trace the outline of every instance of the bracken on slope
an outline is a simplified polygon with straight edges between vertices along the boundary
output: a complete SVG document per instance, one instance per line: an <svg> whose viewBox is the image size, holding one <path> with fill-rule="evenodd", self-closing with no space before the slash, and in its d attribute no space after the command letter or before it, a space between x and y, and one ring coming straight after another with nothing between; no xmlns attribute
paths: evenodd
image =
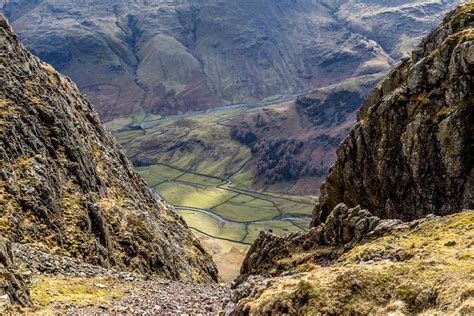
<svg viewBox="0 0 474 316"><path fill-rule="evenodd" d="M474 98L473 80L474 68L474 3L470 1L449 14L441 25L433 30L413 53L411 58L403 60L367 97L358 115L358 122L349 135L337 150L337 159L321 189L320 203L315 210L312 226L323 223L334 207L342 202L351 207L359 205L370 210L373 214L383 218L415 219L430 213L445 215L465 208L474 209L474 175L472 169L474 162Z"/></svg>
<svg viewBox="0 0 474 316"><path fill-rule="evenodd" d="M154 274L175 279L202 281L217 280L217 270L212 260L172 207L154 197L144 182L134 171L123 150L103 127L91 103L81 94L70 80L56 72L50 65L42 62L24 49L4 18L0 18L0 232L13 241L30 244L47 251L77 258L93 264Z"/></svg>

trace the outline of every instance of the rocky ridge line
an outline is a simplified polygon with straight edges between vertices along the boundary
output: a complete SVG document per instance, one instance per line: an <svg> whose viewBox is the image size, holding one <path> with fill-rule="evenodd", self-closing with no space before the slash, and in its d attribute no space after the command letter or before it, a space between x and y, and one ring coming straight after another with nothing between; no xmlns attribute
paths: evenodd
<svg viewBox="0 0 474 316"><path fill-rule="evenodd" d="M400 230L415 226L426 219L423 219L408 223L393 219L382 219L372 215L368 210L364 210L359 207L349 209L345 204L341 203L334 208L324 223L312 228L307 232L301 232L278 236L270 232L262 231L248 252L241 269L241 275L237 280L237 284L250 275L267 274L277 275L290 267L277 263L282 259L296 253L311 253L310 257L304 257L302 263L310 260L323 265L328 265L335 261L345 251L352 248L363 240L386 235L395 230Z"/></svg>
<svg viewBox="0 0 474 316"><path fill-rule="evenodd" d="M231 302L227 306L225 313L230 315L281 314L307 315L316 312L322 315L342 315L359 314L363 315L410 314L445 314L470 315L474 309L472 287L474 283L474 259L471 255L474 244L474 211L470 210L446 216L432 216L407 223L385 220L380 221L376 233L366 235L362 242L357 242L354 238L349 244L332 247L322 244L312 249L305 249L296 242L305 240L304 236L288 236L279 240L268 234L262 234L260 242L266 240L277 247L286 248L287 254L281 256L279 252L273 263L262 264L236 286L231 295ZM360 214L365 213L358 210L346 212L339 204L338 208L347 215L355 211ZM276 254L267 252L268 257Z"/></svg>
<svg viewBox="0 0 474 316"><path fill-rule="evenodd" d="M474 164L474 90L472 85L474 72L474 5L471 0L446 16L442 24L433 30L413 53L411 58L406 59L368 94L358 114L358 122L337 150L337 159L321 189L320 203L315 209L312 226L323 223L334 207L342 202L351 207L360 205L379 217L412 220L430 214L445 215L464 209L474 209L474 174L472 168Z"/></svg>

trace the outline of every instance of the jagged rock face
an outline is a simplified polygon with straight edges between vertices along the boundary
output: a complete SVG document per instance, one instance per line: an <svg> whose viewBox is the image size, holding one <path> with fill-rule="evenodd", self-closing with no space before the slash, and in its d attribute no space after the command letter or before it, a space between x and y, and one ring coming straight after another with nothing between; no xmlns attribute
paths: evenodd
<svg viewBox="0 0 474 316"><path fill-rule="evenodd" d="M103 127L90 102L82 95L71 81L26 51L8 25L3 16L0 20L0 210L0 231L13 241L32 244L44 250L81 259L87 262L104 266L156 274L171 278L201 281L217 280L217 273L215 265L182 220L170 206L154 197L144 182L134 171L123 150Z"/></svg>
<svg viewBox="0 0 474 316"><path fill-rule="evenodd" d="M235 303L228 304L226 314L235 315L311 315L316 313L323 315L377 315L400 314L406 315L441 314L472 315L474 308L473 302L474 260L471 254L474 235L474 211L466 211L442 217L432 216L411 222L385 225L383 236L374 236L351 248L339 249L338 257L332 261L318 262L310 252L297 247L289 248L288 256L275 259L273 270L250 276L231 293L231 301ZM321 246L312 251L322 253L325 248ZM289 240L281 240L279 246L283 243L290 246ZM283 268L285 272L275 273L278 268Z"/></svg>
<svg viewBox="0 0 474 316"><path fill-rule="evenodd" d="M330 213L325 223L312 228L308 232L289 234L282 236L277 236L271 233L262 231L248 252L241 268L241 276L236 280L240 282L250 275L267 274L277 275L292 268L295 263L314 262L324 265L337 259L344 249L349 249L367 237L382 236L395 229L405 225L399 220L382 220L378 217L374 216L367 210L362 210L359 206L349 209L345 204L341 203ZM281 263L286 258L291 258L298 253L307 254L301 257L300 262L292 262L287 265Z"/></svg>
<svg viewBox="0 0 474 316"><path fill-rule="evenodd" d="M441 25L433 30L413 53L411 58L403 60L367 97L358 115L358 122L337 151L337 160L321 189L320 203L315 210L312 226L325 222L332 209L342 201L350 207L360 205L379 217L409 220L431 213L442 215L465 209L474 209L474 175L472 169L474 162L474 92L473 85L474 63L474 5L471 1L449 14Z"/></svg>
<svg viewBox="0 0 474 316"><path fill-rule="evenodd" d="M103 119L143 112L165 114L204 109L224 103L252 102L269 96L299 92L334 83L353 77L386 71L417 42L419 37L433 26L440 15L459 1L453 0L439 2L423 0L379 1L367 0L321 1L306 0L254 1L135 1L19 0L5 0L3 10L11 19L24 44L41 58L72 78L91 98Z"/></svg>
<svg viewBox="0 0 474 316"><path fill-rule="evenodd" d="M14 265L12 251L10 242L6 239L0 236L0 312L4 312L4 309L8 309L10 304L16 304L24 306L30 306L31 302L28 289L22 278L16 270Z"/></svg>

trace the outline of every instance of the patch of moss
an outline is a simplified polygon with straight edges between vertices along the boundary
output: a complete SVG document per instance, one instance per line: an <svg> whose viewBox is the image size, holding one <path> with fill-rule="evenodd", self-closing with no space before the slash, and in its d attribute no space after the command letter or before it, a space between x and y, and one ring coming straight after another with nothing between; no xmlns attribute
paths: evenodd
<svg viewBox="0 0 474 316"><path fill-rule="evenodd" d="M474 4L472 1L468 1L468 2L458 7L456 11L455 15L450 22L451 27L455 30L459 28L460 26L461 20L469 13L474 13Z"/></svg>
<svg viewBox="0 0 474 316"><path fill-rule="evenodd" d="M33 278L30 291L33 303L37 312L43 312L48 314L48 310L52 309L56 306L62 306L72 304L78 307L92 305L109 305L113 300L123 296L123 291L115 285L106 280L98 278L74 278L46 276L42 276ZM104 286L97 286L97 284L104 284Z"/></svg>
<svg viewBox="0 0 474 316"><path fill-rule="evenodd" d="M474 260L472 256L474 243L474 211L467 211L442 218L432 218L412 229L398 230L387 236L372 240L356 247L341 256L337 263L329 267L307 264L304 269L299 269L295 275L273 278L270 286L256 286L256 295L240 301L246 311L252 314L276 313L313 314L383 314L394 312L405 314L426 313L454 313L462 309L468 311L474 298ZM392 259L377 259L382 250L387 256Z"/></svg>
<svg viewBox="0 0 474 316"><path fill-rule="evenodd" d="M16 113L15 104L13 101L3 98L0 94L0 138L3 138L4 133L4 129L10 121L7 119Z"/></svg>
<svg viewBox="0 0 474 316"><path fill-rule="evenodd" d="M94 143L92 147L92 152L94 156L95 160L96 171L101 178L104 179L108 178L106 170L106 167L105 162L103 157L103 153L98 143Z"/></svg>

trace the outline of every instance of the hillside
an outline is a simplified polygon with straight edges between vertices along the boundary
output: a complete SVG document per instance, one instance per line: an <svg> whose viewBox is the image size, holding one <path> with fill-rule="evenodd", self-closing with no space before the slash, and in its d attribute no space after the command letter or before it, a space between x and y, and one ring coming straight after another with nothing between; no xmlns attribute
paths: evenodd
<svg viewBox="0 0 474 316"><path fill-rule="evenodd" d="M247 254L233 296L236 303L230 310L247 313L333 314L426 313L472 313L474 298L472 294L474 264L472 255L474 219L473 191L473 98L474 48L472 39L474 28L474 3L468 2L447 15L443 22L424 38L418 48L369 93L358 115L358 122L337 150L337 159L322 189L320 201L315 210L311 229L306 233L288 234L280 237L268 232L262 232Z"/></svg>
<svg viewBox="0 0 474 316"><path fill-rule="evenodd" d="M355 0L333 1L207 1L156 1L152 2L122 1L103 1L5 0L2 9L9 18L25 45L35 54L72 78L83 92L90 96L102 119L109 120L115 117L158 114L165 115L201 110L227 103L250 103L272 96L292 94L340 82L354 77L385 72L417 43L421 35L432 27L440 16L459 1L445 1L411 0L389 1Z"/></svg>
<svg viewBox="0 0 474 316"><path fill-rule="evenodd" d="M252 173L251 187L258 190L296 195L318 195L320 186L336 158L336 149L339 144L347 135L356 120L356 113L365 95L380 79L380 75L370 75L347 80L340 83L313 90L299 97L295 100L260 108L243 113L220 123L230 128L231 138L250 148L252 156L246 166Z"/></svg>
<svg viewBox="0 0 474 316"><path fill-rule="evenodd" d="M2 15L0 22L0 207L0 234L14 242L27 243L47 252L69 256L104 267L154 274L176 280L214 281L218 279L217 270L211 258L190 231L183 220L170 205L156 198L139 175L134 171L122 148L102 125L97 114L88 100L69 79L56 72L53 67L30 54L19 42Z"/></svg>
<svg viewBox="0 0 474 316"><path fill-rule="evenodd" d="M233 293L234 298L243 297L233 312L245 314L294 314L305 315L376 314L380 315L393 314L422 314L426 315L441 314L471 315L474 311L474 259L472 255L474 246L474 210L444 217L434 217L417 222L402 224L392 230L385 228L385 235L365 241L351 249L345 251L340 247L304 250L288 243L286 248L292 251L292 256L278 260L275 267L288 270L284 273L275 273L275 278L265 274L251 278ZM288 240L275 240L275 245L281 245ZM332 258L327 255L331 254L340 254Z"/></svg>

